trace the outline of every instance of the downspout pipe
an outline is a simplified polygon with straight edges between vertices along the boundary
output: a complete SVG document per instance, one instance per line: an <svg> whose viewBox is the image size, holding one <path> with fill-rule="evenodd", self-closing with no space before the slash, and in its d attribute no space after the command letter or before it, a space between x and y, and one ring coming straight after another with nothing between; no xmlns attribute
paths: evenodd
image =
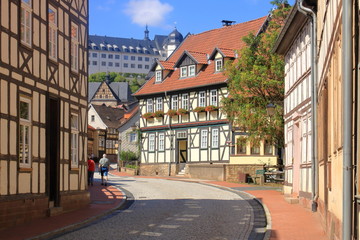
<svg viewBox="0 0 360 240"><path fill-rule="evenodd" d="M312 115L311 128L312 133L311 137L312 157L311 165L312 173L312 211L315 212L317 211L318 203L317 204L318 196L318 176L317 153L317 146L318 142L317 135L317 127L316 129L317 121L317 78L317 67L317 17L314 11L311 9L303 6L303 0L297 0L298 11L311 18L312 22L311 29L311 111Z"/></svg>
<svg viewBox="0 0 360 240"><path fill-rule="evenodd" d="M342 206L343 213L342 220L342 239L351 239L352 231L352 189L353 185L352 180L352 129L352 87L352 65L353 67L352 58L353 54L352 49L353 49L352 36L352 21L353 17L352 6L352 0L342 0L342 65L343 87L343 164L343 199Z"/></svg>
<svg viewBox="0 0 360 240"><path fill-rule="evenodd" d="M173 132L171 126L171 122L172 120L170 116L169 119L168 127L170 131L170 159L168 171L168 175L171 176L171 165L173 161ZM168 95L167 96L167 91L165 91L165 99L166 99Z"/></svg>

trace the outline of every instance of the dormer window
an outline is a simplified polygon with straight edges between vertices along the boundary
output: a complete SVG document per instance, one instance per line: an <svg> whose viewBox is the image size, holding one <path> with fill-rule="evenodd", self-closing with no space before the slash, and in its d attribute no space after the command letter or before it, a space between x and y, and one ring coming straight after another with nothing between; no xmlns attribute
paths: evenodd
<svg viewBox="0 0 360 240"><path fill-rule="evenodd" d="M216 60L215 61L215 68L216 72L218 72L222 71L223 64L223 60L222 59L218 59Z"/></svg>
<svg viewBox="0 0 360 240"><path fill-rule="evenodd" d="M195 76L195 65L190 65L188 71L189 69L189 76Z"/></svg>
<svg viewBox="0 0 360 240"><path fill-rule="evenodd" d="M183 78L188 77L195 76L195 65L188 65L190 66L185 66L180 68L180 77Z"/></svg>
<svg viewBox="0 0 360 240"><path fill-rule="evenodd" d="M155 82L161 82L162 80L162 72L160 71L156 71L155 76Z"/></svg>
<svg viewBox="0 0 360 240"><path fill-rule="evenodd" d="M181 67L180 70L182 79L183 77L187 77L187 67L185 66L186 67Z"/></svg>

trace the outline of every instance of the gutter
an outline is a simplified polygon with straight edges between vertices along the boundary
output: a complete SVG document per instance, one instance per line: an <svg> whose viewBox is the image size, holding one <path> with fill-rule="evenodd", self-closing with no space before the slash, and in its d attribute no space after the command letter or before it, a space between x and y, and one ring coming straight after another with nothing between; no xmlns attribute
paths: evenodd
<svg viewBox="0 0 360 240"><path fill-rule="evenodd" d="M353 50L352 35L352 23L353 17L352 0L342 0L342 65L343 87L343 94L342 98L343 102L343 179L342 218L342 239L352 239L352 192L353 184L352 180L353 176L352 155L352 99L353 95L352 80L352 59L353 55L352 48Z"/></svg>
<svg viewBox="0 0 360 240"><path fill-rule="evenodd" d="M312 45L311 52L311 106L312 118L311 125L312 133L311 137L312 143L312 159L311 163L312 175L312 211L315 212L317 211L318 203L317 201L319 196L319 184L317 153L317 146L318 142L317 135L317 127L316 129L317 121L317 75L318 75L317 70L317 17L314 11L311 9L303 6L303 0L297 0L298 11L311 18L312 22L311 29L311 47Z"/></svg>

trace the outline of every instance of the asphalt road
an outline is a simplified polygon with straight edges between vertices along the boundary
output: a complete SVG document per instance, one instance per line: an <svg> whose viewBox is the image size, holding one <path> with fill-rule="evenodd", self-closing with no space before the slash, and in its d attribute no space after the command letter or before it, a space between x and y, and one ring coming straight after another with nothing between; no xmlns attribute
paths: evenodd
<svg viewBox="0 0 360 240"><path fill-rule="evenodd" d="M146 178L120 177L110 177L110 183L124 190L128 196L129 201L124 208L81 228L52 239L122 239L128 239L187 240L193 239L203 240L263 239L266 224L265 215L255 200L246 199L246 195L199 183Z"/></svg>

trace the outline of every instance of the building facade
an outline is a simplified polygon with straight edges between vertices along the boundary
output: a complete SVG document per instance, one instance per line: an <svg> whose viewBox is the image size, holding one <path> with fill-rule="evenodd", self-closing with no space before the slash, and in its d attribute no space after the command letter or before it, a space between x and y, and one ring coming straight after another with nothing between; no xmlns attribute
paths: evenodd
<svg viewBox="0 0 360 240"><path fill-rule="evenodd" d="M154 72L154 76L138 91L134 95L138 98L141 113L140 126L142 142L140 173L144 175L174 175L190 164L198 164L229 163L232 135L232 130L225 114L219 109L221 100L228 96L226 77L222 72L225 61L234 60L236 56L235 50L240 49L242 45L241 38L251 32L257 34L265 22L266 17L252 21L216 29L202 33L188 36L176 51L165 61L157 61L151 70Z"/></svg>
<svg viewBox="0 0 360 240"><path fill-rule="evenodd" d="M300 13L296 5L292 10L282 31L278 40L275 50L278 54L284 55L285 63L285 97L284 101L285 143L285 155L284 168L285 172L284 193L286 197L293 201L299 201L310 209L311 206L312 194L312 171L311 167L312 157L312 151L311 136L312 134L311 123L311 53L310 22L303 13Z"/></svg>
<svg viewBox="0 0 360 240"><path fill-rule="evenodd" d="M130 73L147 74L155 60L156 59L166 59L180 44L183 40L182 34L175 29L167 36L165 35L156 35L153 41L149 39L149 32L146 27L144 39L122 38L104 36L90 35L89 38L89 74L100 72L113 72Z"/></svg>
<svg viewBox="0 0 360 240"><path fill-rule="evenodd" d="M0 21L0 49L1 53L0 62L0 134L1 138L0 157L0 229L39 218L83 207L89 203L89 194L87 190L87 84L88 0L71 1L59 0L40 1L24 0L18 1L2 0L0 7L1 16Z"/></svg>

